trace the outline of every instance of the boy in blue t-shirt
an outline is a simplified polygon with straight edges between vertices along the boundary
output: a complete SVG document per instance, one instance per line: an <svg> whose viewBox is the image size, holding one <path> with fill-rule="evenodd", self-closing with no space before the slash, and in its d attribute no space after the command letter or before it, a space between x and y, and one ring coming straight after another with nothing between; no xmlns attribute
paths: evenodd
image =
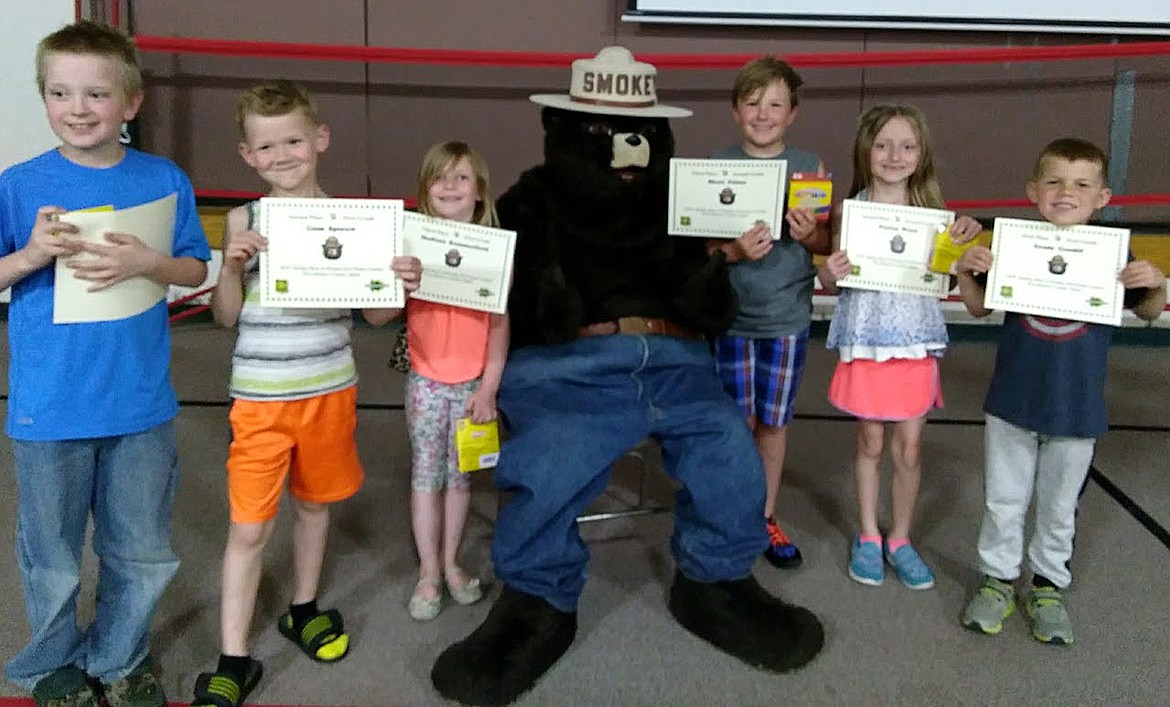
<svg viewBox="0 0 1170 707"><path fill-rule="evenodd" d="M774 519L786 452L787 436L808 345L815 271L811 254L828 254L832 245L827 221L818 221L811 208L788 209L779 239L775 240L769 224L755 225L733 240L709 240L708 251L722 250L731 266L730 275L739 309L731 327L712 342L717 368L724 387L747 416L765 468L766 490L764 519L770 542L763 556L777 568L799 567L803 556ZM732 92L732 116L741 136L741 144L716 152L714 159L781 159L787 162L787 173L825 173L825 165L817 155L787 145L783 137L796 118L802 79L789 64L767 55L747 63L736 76Z"/></svg>
<svg viewBox="0 0 1170 707"><path fill-rule="evenodd" d="M190 180L171 161L124 147L119 140L123 124L135 116L143 100L142 78L133 41L116 29L83 20L44 37L37 47L37 78L50 126L62 145L0 173L0 289L13 286L9 310L10 392L6 430L13 442L18 490L17 555L31 630L30 642L7 664L6 678L31 691L38 704L166 705L148 650L148 631L158 600L179 566L170 544L172 504L179 469L172 420L179 410L169 379L169 331L167 305L163 299L139 314L115 320L54 324L55 263L59 261L93 293L139 277L159 283L198 286L206 277L209 248L199 221ZM177 202L172 252L157 253L132 234L109 233L102 244L71 239L77 228L56 217L68 211L99 207L130 208L174 194ZM79 572L88 519L93 514L93 548L99 560L96 616L86 628L76 625Z"/></svg>
<svg viewBox="0 0 1170 707"><path fill-rule="evenodd" d="M1075 639L1061 591L1072 582L1069 570L1079 492L1088 474L1096 439L1107 431L1104 393L1108 348L1115 327L1009 312L1005 316L993 374L985 404L985 511L978 543L980 569L986 576L960 618L963 626L987 634L999 634L1004 619L1014 611L1014 584L1021 572L1025 522L1030 501L1035 498L1035 527L1028 548L1028 562L1033 575L1025 605L1035 640L1065 646ZM1110 200L1107 157L1097 146L1080 139L1062 138L1043 148L1025 190L1044 220L1061 227L1083 225ZM1158 318L1166 302L1166 276L1147 260L1131 260L1118 275L1126 291L1125 305L1146 322ZM978 245L965 252L956 264L961 295L969 312L979 318L991 312L983 306L987 273L993 262L990 249Z"/></svg>

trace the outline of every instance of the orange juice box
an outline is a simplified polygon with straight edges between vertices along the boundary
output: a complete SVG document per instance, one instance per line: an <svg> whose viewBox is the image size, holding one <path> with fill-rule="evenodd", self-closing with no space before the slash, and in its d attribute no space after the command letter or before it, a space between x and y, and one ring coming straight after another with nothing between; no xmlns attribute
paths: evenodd
<svg viewBox="0 0 1170 707"><path fill-rule="evenodd" d="M822 221L828 219L830 215L832 192L831 174L820 175L816 173L798 172L792 174L789 178L788 201L788 208L809 208L813 209L816 219Z"/></svg>
<svg viewBox="0 0 1170 707"><path fill-rule="evenodd" d="M495 467L498 461L500 446L498 425L496 420L481 424L474 423L470 418L461 418L456 423L455 442L460 472L469 472L481 469Z"/></svg>

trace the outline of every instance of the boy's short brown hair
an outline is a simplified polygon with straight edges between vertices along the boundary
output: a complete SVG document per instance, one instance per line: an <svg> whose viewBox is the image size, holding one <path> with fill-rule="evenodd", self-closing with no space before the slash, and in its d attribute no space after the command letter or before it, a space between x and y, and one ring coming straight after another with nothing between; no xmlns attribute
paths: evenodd
<svg viewBox="0 0 1170 707"><path fill-rule="evenodd" d="M299 110L315 127L322 124L320 119L316 102L308 91L302 86L295 82L287 80L277 80L254 86L243 92L237 101L235 116L240 139L246 141L245 120L249 115L270 116L282 116Z"/></svg>
<svg viewBox="0 0 1170 707"><path fill-rule="evenodd" d="M1093 162L1100 166L1101 177L1103 182L1108 182L1109 161L1104 151L1089 141L1073 137L1065 137L1053 141L1044 147L1035 162L1030 181L1037 181L1042 177L1046 159L1057 158L1064 159L1070 162L1082 161Z"/></svg>
<svg viewBox="0 0 1170 707"><path fill-rule="evenodd" d="M36 77L38 89L43 97L45 89L45 76L47 60L50 54L61 53L96 56L112 59L120 64L123 87L127 100L143 91L143 79L136 46L131 38L119 29L108 25L87 20L82 20L66 26L46 36L38 43L36 51Z"/></svg>
<svg viewBox="0 0 1170 707"><path fill-rule="evenodd" d="M792 107L796 108L799 103L799 90L803 83L803 79L788 63L771 55L767 55L750 61L739 70L734 81L731 97L731 102L733 107L759 90L776 81L781 81L786 84L790 94Z"/></svg>

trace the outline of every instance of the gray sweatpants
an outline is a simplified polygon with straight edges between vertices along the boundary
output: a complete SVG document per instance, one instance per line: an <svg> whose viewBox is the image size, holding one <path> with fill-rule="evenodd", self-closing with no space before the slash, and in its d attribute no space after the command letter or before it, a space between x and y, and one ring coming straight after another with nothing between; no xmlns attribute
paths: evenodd
<svg viewBox="0 0 1170 707"><path fill-rule="evenodd" d="M1016 426L992 415L986 415L985 442L985 511L978 543L980 569L985 574L1005 580L1014 580L1020 576L1026 515L1030 501L1035 497L1035 529L1027 547L1030 570L1051 580L1061 589L1072 582L1067 563L1071 556L1078 496L1093 457L1095 438L1056 437L1039 434Z"/></svg>

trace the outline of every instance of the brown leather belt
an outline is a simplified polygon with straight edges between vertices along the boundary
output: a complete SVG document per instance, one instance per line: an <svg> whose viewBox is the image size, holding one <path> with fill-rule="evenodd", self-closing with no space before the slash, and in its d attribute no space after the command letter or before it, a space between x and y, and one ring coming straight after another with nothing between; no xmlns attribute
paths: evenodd
<svg viewBox="0 0 1170 707"><path fill-rule="evenodd" d="M597 336L614 334L618 333L636 335L659 335L700 340L704 338L700 333L661 318L650 318L633 316L619 318L615 321L598 322L582 327L579 332L580 336Z"/></svg>

